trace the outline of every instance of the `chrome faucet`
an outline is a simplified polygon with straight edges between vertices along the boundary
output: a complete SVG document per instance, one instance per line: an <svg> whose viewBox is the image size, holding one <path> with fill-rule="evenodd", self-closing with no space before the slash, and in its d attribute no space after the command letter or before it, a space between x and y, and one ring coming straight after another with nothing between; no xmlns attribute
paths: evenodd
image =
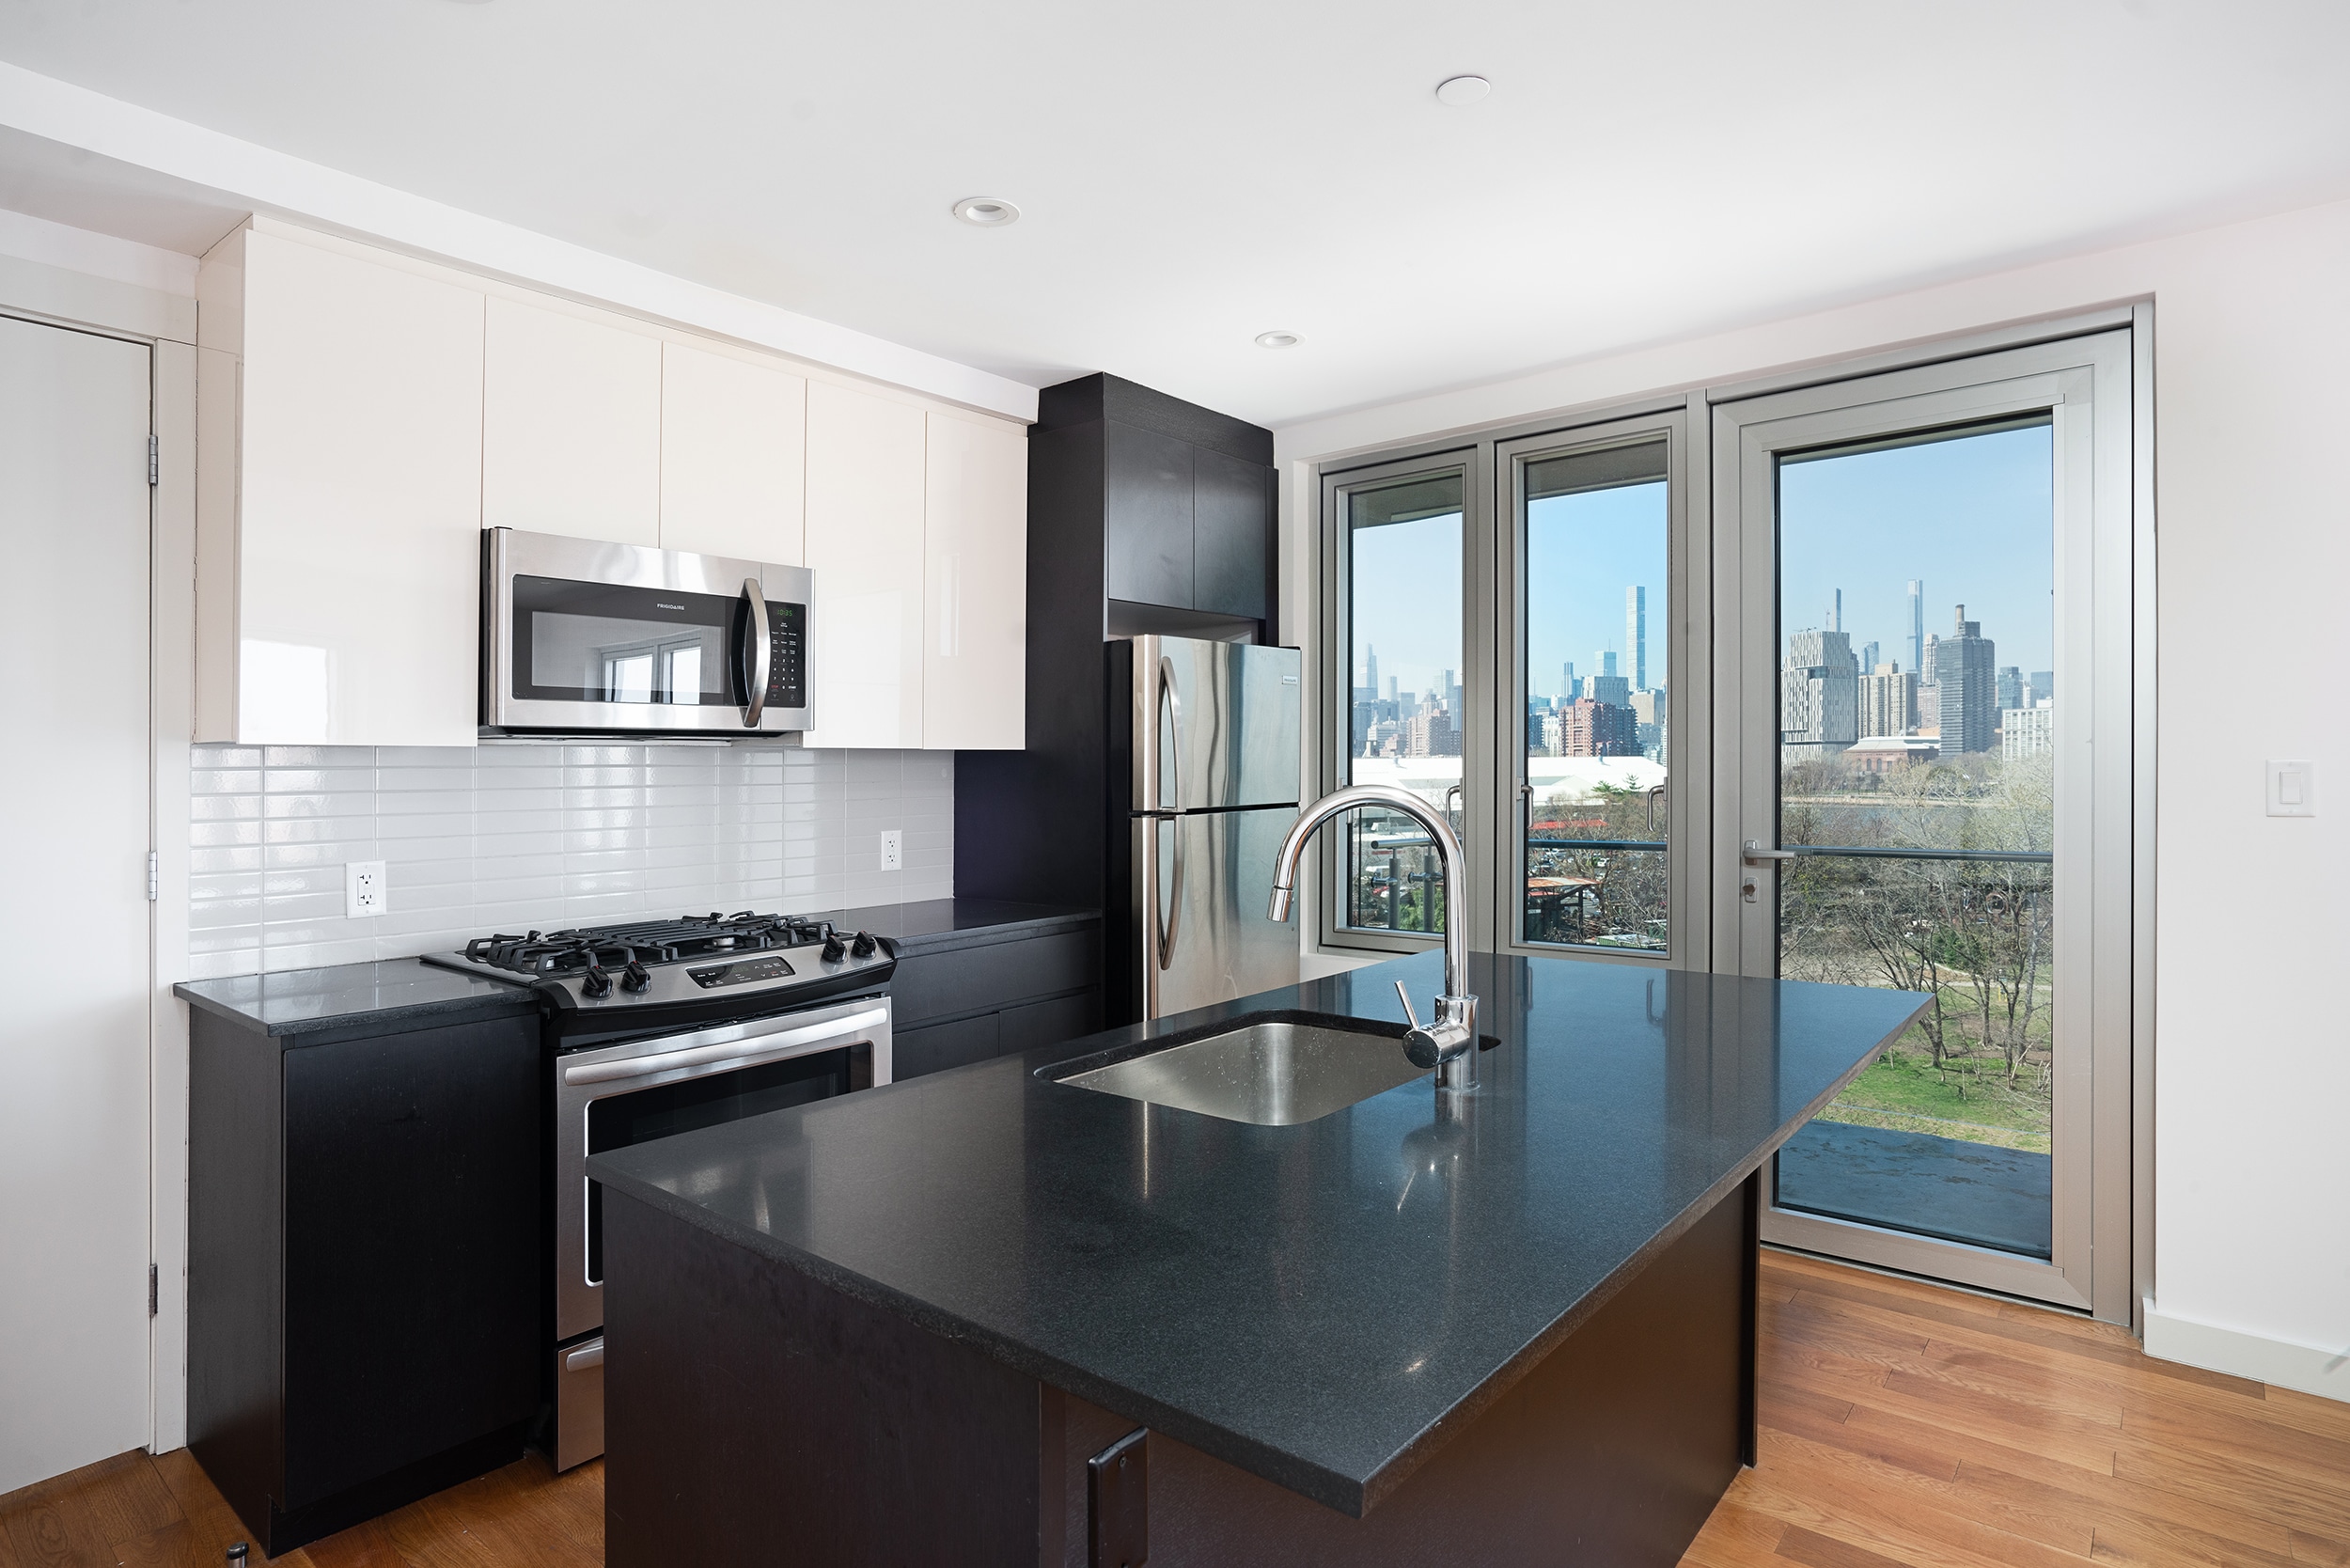
<svg viewBox="0 0 2350 1568"><path fill-rule="evenodd" d="M1421 1068L1436 1068L1438 1089L1461 1092L1477 1087L1477 998L1467 993L1466 877L1462 847L1444 816L1415 794L1393 787L1365 785L1340 789L1308 806L1289 832L1277 855L1268 917L1277 922L1288 919L1298 862L1313 833L1329 819L1354 808L1377 808L1408 815L1426 828L1436 844L1442 865L1446 919L1444 993L1436 997L1431 1023L1420 1025L1399 980L1398 991L1412 1027L1403 1043L1408 1059Z"/></svg>

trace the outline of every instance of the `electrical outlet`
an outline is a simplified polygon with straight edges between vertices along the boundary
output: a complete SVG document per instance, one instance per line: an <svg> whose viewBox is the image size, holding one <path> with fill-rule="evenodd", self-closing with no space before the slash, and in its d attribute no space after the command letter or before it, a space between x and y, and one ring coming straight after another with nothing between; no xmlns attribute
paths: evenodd
<svg viewBox="0 0 2350 1568"><path fill-rule="evenodd" d="M882 831L880 857L882 870L898 870L902 869L902 832L900 828Z"/></svg>
<svg viewBox="0 0 2350 1568"><path fill-rule="evenodd" d="M349 917L369 917L383 915L387 907L385 862L380 861L346 862L346 913Z"/></svg>

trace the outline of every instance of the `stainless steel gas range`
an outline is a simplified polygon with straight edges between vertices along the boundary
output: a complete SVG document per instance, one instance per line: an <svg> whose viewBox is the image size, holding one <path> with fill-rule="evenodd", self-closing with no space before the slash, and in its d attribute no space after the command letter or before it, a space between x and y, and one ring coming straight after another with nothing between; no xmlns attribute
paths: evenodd
<svg viewBox="0 0 2350 1568"><path fill-rule="evenodd" d="M475 939L460 953L427 955L424 962L530 988L543 999L551 1072L554 1463L563 1470L603 1452L603 1309L600 1189L584 1173L588 1155L890 1082L891 1016L887 989L896 956L885 939L837 932L828 922L743 913Z"/></svg>

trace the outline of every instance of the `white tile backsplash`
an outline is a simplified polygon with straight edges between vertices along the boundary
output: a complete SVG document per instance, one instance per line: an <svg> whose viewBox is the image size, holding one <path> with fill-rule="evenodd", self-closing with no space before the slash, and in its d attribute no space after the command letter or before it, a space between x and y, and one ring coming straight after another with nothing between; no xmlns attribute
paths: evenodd
<svg viewBox="0 0 2350 1568"><path fill-rule="evenodd" d="M947 897L952 893L953 756L946 752L807 750L776 746L645 744L485 745L478 748L196 746L192 766L191 976L198 979L413 955L453 947L473 935L704 911L813 911ZM344 917L343 863L386 861L387 913L359 920ZM903 869L880 870L880 830L903 829Z"/></svg>

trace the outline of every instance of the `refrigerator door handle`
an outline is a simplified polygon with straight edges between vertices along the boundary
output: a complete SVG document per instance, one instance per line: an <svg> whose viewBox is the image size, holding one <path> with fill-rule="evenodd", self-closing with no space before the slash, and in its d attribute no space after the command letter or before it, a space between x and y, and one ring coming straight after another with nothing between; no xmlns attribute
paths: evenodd
<svg viewBox="0 0 2350 1568"><path fill-rule="evenodd" d="M1172 748L1161 763L1168 771L1176 812L1183 810L1182 762L1183 748L1182 704L1176 689L1174 661L1163 655L1160 662L1160 705L1167 711ZM1173 864L1165 921L1157 929L1157 966L1163 973L1172 963L1179 934L1184 886L1185 858L1183 836L1180 829L1175 833ZM1154 824L1152 853L1155 857L1157 830ZM1158 917L1155 899L1152 917L1156 923Z"/></svg>

